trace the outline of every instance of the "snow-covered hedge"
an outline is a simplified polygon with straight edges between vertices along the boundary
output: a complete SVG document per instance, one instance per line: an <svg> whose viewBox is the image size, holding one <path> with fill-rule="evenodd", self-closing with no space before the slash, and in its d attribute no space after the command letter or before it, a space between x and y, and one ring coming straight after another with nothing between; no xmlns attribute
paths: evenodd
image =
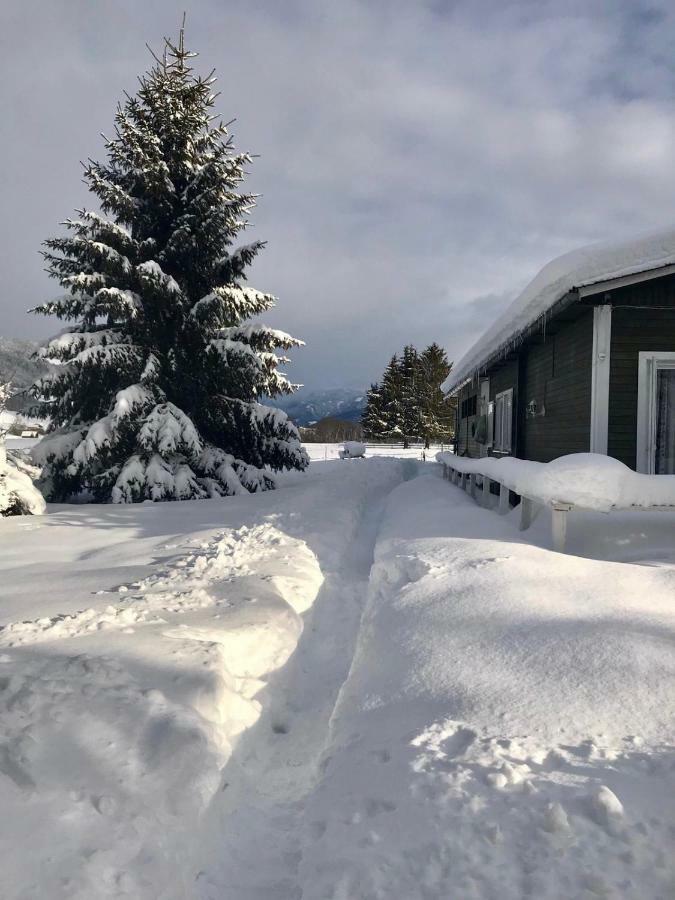
<svg viewBox="0 0 675 900"><path fill-rule="evenodd" d="M512 457L472 459L457 456L446 451L436 455L437 461L448 464L458 471L470 474L482 474L505 485L518 494L543 503L567 503L593 510L607 512L612 509L647 508L658 506L675 506L675 475L648 475L635 472L617 460L604 455L588 453L569 454L548 463L542 463L517 459Z"/></svg>

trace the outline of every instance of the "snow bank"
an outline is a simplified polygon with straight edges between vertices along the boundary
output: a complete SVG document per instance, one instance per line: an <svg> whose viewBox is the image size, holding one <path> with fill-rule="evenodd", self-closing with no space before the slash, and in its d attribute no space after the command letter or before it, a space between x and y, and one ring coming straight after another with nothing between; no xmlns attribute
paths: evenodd
<svg viewBox="0 0 675 900"><path fill-rule="evenodd" d="M568 253L548 263L485 333L454 366L443 387L446 392L454 390L466 380L474 376L481 365L491 356L500 352L513 344L521 333L541 317L559 300L572 289L587 286L608 280L675 264L675 227L620 241L597 243Z"/></svg>
<svg viewBox="0 0 675 900"><path fill-rule="evenodd" d="M616 459L600 454L582 453L566 455L546 464L518 459L512 457L471 459L442 451L435 456L438 461L450 465L460 472L482 474L505 485L517 493L542 503L549 504L557 502L573 504L586 509L607 512L613 509L622 509L660 507L675 507L675 475L647 475L635 472Z"/></svg>
<svg viewBox="0 0 675 900"><path fill-rule="evenodd" d="M561 556L524 542L512 522L482 509L456 488L444 490L431 472L396 489L390 498L377 542L369 596L354 660L334 715L316 789L306 808L301 875L303 900L324 898L428 900L441 897L558 900L562 897L612 897L630 900L670 896L675 876L672 843L675 814L671 800L675 786L675 616L672 567L646 567Z"/></svg>

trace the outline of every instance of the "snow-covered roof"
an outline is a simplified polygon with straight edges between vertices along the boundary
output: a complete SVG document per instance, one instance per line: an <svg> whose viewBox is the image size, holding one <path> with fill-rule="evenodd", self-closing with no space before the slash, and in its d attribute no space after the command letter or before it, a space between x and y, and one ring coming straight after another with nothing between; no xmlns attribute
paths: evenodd
<svg viewBox="0 0 675 900"><path fill-rule="evenodd" d="M572 290L657 269L675 264L675 226L665 230L644 234L629 240L598 243L567 253L549 262L453 368L443 387L446 392L452 392L477 373L490 360L504 353L517 344L524 331L536 323L559 301Z"/></svg>

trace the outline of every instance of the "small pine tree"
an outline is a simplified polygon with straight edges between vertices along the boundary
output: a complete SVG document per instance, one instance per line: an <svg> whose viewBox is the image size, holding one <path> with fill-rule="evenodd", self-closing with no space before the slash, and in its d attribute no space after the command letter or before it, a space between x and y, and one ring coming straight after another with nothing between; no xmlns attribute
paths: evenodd
<svg viewBox="0 0 675 900"><path fill-rule="evenodd" d="M106 140L108 163L89 162L84 177L104 215L85 210L65 223L70 234L45 241L48 271L65 289L64 296L33 311L75 323L43 349L43 355L62 364L34 387L41 414L51 418L51 431L37 448L36 458L44 465L44 487L54 501L83 494L99 501L128 502L208 497L274 488L271 471L308 466L297 430L283 412L260 404L261 397L291 393L295 388L277 368L285 359L275 353L301 344L287 334L248 321L274 306L274 297L247 286L245 271L264 244L259 241L233 248L255 202L253 195L238 191L251 156L235 152L224 124L214 118L213 75L203 78L194 74L181 32L178 46L166 40L164 55L141 80L139 92L117 108L114 138Z"/></svg>

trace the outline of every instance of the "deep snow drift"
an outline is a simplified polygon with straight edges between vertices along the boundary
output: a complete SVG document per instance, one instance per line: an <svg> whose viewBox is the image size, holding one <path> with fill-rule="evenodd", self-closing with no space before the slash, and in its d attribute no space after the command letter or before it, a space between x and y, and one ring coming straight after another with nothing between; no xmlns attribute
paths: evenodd
<svg viewBox="0 0 675 900"><path fill-rule="evenodd" d="M47 516L0 520L0 848L3 898L137 898L259 900L617 897L645 900L672 897L675 763L675 515L631 513L630 522L597 513L570 513L568 556L551 552L544 526L519 533L514 513L501 519L440 478L439 467L409 460L368 459L314 464L309 473L288 475L277 492L223 500L120 507L57 507Z"/></svg>

